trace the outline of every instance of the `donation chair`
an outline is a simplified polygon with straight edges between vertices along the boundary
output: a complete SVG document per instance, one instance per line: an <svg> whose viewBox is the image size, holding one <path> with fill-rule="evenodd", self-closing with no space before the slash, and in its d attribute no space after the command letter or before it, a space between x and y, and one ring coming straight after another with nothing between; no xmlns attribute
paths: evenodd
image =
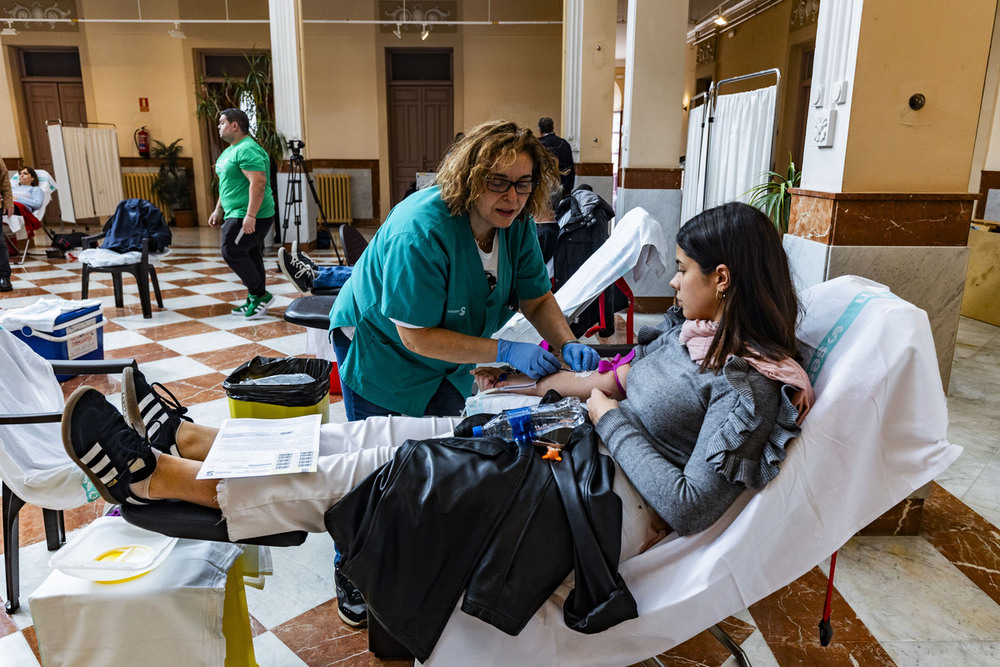
<svg viewBox="0 0 1000 667"><path fill-rule="evenodd" d="M426 666L468 664L469 655L491 656L493 665L572 664L580 666L658 662L647 657L664 652L798 579L826 559L865 526L943 472L963 450L947 441L947 409L927 313L893 295L888 288L857 276L842 276L799 292L804 314L798 330L802 356L816 392L816 402L804 422L801 435L790 443L778 476L760 491L747 490L714 525L697 534L681 537L674 534L642 554L621 563L619 570L636 599L640 616L593 636L575 633L564 624L561 609L570 587L560 587L516 638L463 613L453 613Z"/></svg>
<svg viewBox="0 0 1000 667"><path fill-rule="evenodd" d="M355 228L348 224L341 224L339 231L340 243L344 251L344 266L352 266L355 264L366 247L368 243L362 234ZM324 296L335 297L340 292L340 287L321 287L313 286L310 291L313 296Z"/></svg>
<svg viewBox="0 0 1000 667"><path fill-rule="evenodd" d="M368 242L359 230L349 224L344 224L340 226L339 233L341 245L344 251L345 259L346 266L354 266L367 246Z"/></svg>
<svg viewBox="0 0 1000 667"><path fill-rule="evenodd" d="M119 373L127 366L135 366L134 360L48 361L39 356L26 344L4 329L0 329L0 374L3 378L6 391L0 392L0 485L2 489L2 515L6 588L6 611L13 614L19 607L19 548L18 519L19 510L28 503L42 508L47 545L50 551L58 549L65 541L63 511L95 501L99 496L84 474L63 450L60 427L64 398L54 373L77 374Z"/></svg>
<svg viewBox="0 0 1000 667"><path fill-rule="evenodd" d="M23 264L26 258L30 244L30 240L34 235L34 230L28 228L28 222L22 215L16 215L10 216L3 216L3 242L7 242L13 258L18 252L17 244L23 242L20 261L14 264ZM43 169L37 169L38 185L43 191L43 202L41 207L33 214L40 224L43 220L46 210L52 199L53 194L58 188L51 175ZM11 172L11 186L18 184L18 176L17 172Z"/></svg>

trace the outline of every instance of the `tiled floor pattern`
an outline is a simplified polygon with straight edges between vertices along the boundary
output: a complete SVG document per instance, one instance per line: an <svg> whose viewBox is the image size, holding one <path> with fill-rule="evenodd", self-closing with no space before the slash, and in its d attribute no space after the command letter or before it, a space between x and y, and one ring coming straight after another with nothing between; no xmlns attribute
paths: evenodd
<svg viewBox="0 0 1000 667"><path fill-rule="evenodd" d="M1000 665L1000 406L1000 329L979 322L962 320L949 399L951 440L967 451L937 482L924 508L921 535L914 537L855 537L839 552L834 605L834 642L826 648L819 645L817 627L826 587L826 562L785 588L722 623L757 666L818 665ZM218 256L211 234L202 229L187 238L193 247L175 249L159 270L165 309L155 309L153 320L142 319L134 287L127 278L125 308L115 308L107 275L93 282L90 295L104 301L106 357L137 357L146 375L167 385L199 421L213 425L229 414L221 382L229 372L251 356L303 355L306 335L280 319L282 309L296 294L269 259L269 287L278 300L267 318L250 323L229 313L230 307L246 296L238 281ZM247 588L258 662L262 665L409 665L409 661L380 661L367 651L367 632L348 629L337 619L331 566L334 546L326 535L312 535L301 547L274 550L275 572L262 591ZM0 667L37 665L37 644L26 599L49 573L40 510L27 506L20 515L22 608L11 617L0 612ZM14 272L14 293L1 295L0 308L19 307L47 295L79 298L79 265L69 261L46 261L36 257ZM706 631L660 657L668 665L733 665L726 652ZM118 377L78 377L63 384L67 394L82 383L93 384L117 401ZM100 516L102 501L66 513L68 531ZM344 419L338 403L330 408L334 420Z"/></svg>

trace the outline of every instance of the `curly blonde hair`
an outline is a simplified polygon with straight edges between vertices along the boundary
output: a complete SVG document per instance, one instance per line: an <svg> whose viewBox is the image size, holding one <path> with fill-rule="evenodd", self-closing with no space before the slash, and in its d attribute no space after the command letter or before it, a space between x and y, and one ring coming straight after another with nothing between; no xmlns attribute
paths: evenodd
<svg viewBox="0 0 1000 667"><path fill-rule="evenodd" d="M550 191L560 183L557 161L539 141L530 129L519 127L515 122L493 119L468 130L465 136L453 145L439 167L435 182L440 187L441 197L453 215L467 214L471 211L479 197L486 191L486 177L489 173L505 169L514 163L519 153L524 152L530 156L533 165L532 176L536 186L522 210L519 219L538 216L550 211Z"/></svg>

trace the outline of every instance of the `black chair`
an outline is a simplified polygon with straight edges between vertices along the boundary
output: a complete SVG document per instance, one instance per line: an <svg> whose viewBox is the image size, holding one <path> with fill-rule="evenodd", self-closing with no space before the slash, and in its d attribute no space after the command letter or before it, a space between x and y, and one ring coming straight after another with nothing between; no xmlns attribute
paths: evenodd
<svg viewBox="0 0 1000 667"><path fill-rule="evenodd" d="M341 243L345 256L345 261L347 266L353 266L358 260L368 244L367 240L358 229L348 224L340 225L339 234Z"/></svg>
<svg viewBox="0 0 1000 667"><path fill-rule="evenodd" d="M115 306L119 308L123 307L123 273L130 273L135 279L141 304L143 317L147 319L152 318L151 304L149 292L149 284L151 280L158 307L163 308L163 302L155 268L149 262L148 239L142 239L141 261L131 264L108 266L92 266L86 263L82 263L82 278L81 299L88 299L90 274L94 272L110 273L112 277L115 297ZM82 248L86 249L106 236L106 231L102 233L86 237L82 241Z"/></svg>
<svg viewBox="0 0 1000 667"><path fill-rule="evenodd" d="M19 607L19 511L27 503L14 492L7 484L0 481L2 489L2 513L6 594L5 610L13 614ZM133 359L116 360L50 361L54 373L68 375L121 373L126 366L136 366ZM54 551L61 547L66 539L63 511L43 508L43 520L48 551ZM0 414L0 425L55 423L61 422L62 411L56 412L14 414Z"/></svg>

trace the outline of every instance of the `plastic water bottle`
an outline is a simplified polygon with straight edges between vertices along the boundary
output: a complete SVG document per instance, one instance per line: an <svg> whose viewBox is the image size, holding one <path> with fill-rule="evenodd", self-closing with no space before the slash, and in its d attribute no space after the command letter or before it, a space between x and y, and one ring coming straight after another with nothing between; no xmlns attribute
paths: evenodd
<svg viewBox="0 0 1000 667"><path fill-rule="evenodd" d="M537 405L503 411L481 427L473 427L473 436L495 436L510 442L530 441L537 437L554 430L565 428L573 429L583 423L586 417L586 410L577 397L567 397L555 403Z"/></svg>

